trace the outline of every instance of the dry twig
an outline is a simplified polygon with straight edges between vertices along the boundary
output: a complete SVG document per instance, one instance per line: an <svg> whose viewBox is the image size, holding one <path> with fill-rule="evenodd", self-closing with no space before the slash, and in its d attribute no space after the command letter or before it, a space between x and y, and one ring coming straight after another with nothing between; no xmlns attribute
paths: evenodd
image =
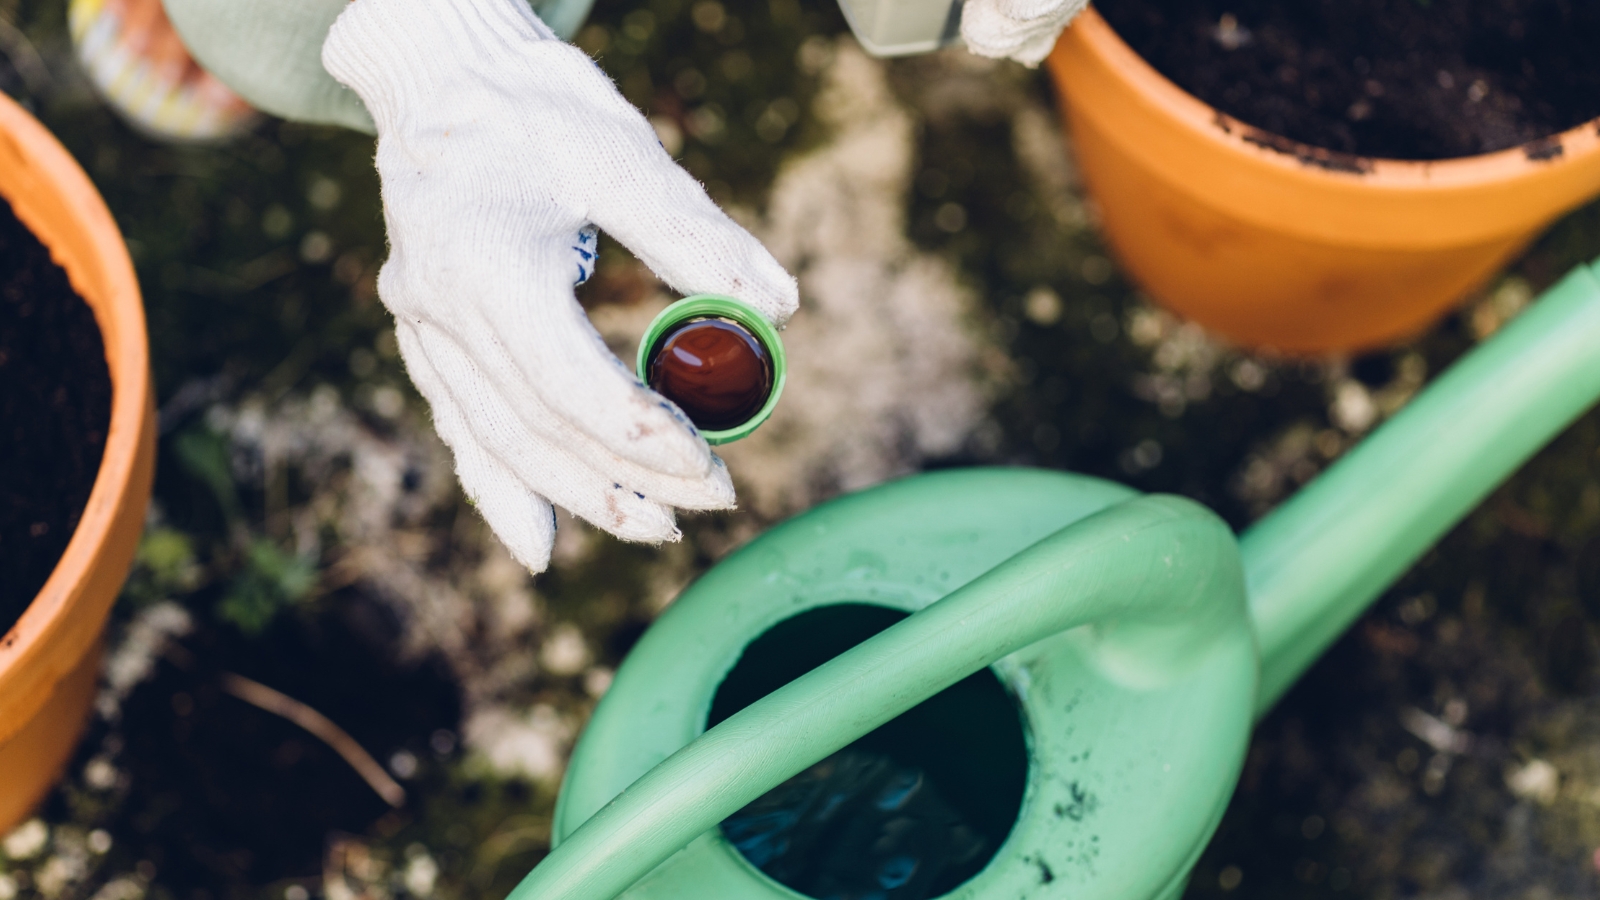
<svg viewBox="0 0 1600 900"><path fill-rule="evenodd" d="M347 733L322 714L305 704L251 679L225 671L222 675L222 686L225 691L244 701L295 723L321 740L343 757L382 799L397 809L405 802L405 790L383 768L378 762Z"/></svg>

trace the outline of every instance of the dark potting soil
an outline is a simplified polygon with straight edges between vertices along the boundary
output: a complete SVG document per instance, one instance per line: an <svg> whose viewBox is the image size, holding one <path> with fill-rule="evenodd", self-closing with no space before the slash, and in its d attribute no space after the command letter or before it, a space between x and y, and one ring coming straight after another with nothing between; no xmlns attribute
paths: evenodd
<svg viewBox="0 0 1600 900"><path fill-rule="evenodd" d="M1453 158L1529 144L1530 155L1549 156L1560 151L1542 139L1600 116L1600 69L1593 54L1600 41L1600 4L1589 0L1106 0L1096 6L1114 30L1156 69L1184 89L1240 122L1298 142L1358 156L1422 160Z"/></svg>
<svg viewBox="0 0 1600 900"><path fill-rule="evenodd" d="M72 289L66 275L35 236L16 219L9 205L0 199L0 635L9 630L45 582L65 548L86 505L104 450L109 424L112 391L103 342L91 309Z"/></svg>

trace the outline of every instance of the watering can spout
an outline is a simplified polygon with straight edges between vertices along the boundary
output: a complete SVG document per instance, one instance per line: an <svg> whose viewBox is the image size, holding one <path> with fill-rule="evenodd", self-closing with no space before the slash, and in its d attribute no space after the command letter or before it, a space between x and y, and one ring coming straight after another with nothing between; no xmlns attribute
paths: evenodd
<svg viewBox="0 0 1600 900"><path fill-rule="evenodd" d="M1410 404L1310 484L1246 532L1240 540L1251 606L1263 658L1257 715L1264 714L1293 682L1384 590L1504 479L1589 407L1600 394L1600 282L1591 266L1580 266L1542 296L1533 306L1450 368Z"/></svg>

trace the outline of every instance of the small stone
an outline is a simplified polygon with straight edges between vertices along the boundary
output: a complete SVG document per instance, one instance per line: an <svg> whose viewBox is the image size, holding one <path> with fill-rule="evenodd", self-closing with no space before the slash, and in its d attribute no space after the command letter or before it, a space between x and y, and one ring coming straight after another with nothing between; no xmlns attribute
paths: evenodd
<svg viewBox="0 0 1600 900"><path fill-rule="evenodd" d="M108 790L116 785L118 773L114 765L103 756L95 756L84 768L84 781L91 788L98 790Z"/></svg>
<svg viewBox="0 0 1600 900"><path fill-rule="evenodd" d="M0 842L0 848L9 859L20 860L33 858L45 848L49 838L49 829L41 819L34 818L17 827Z"/></svg>
<svg viewBox="0 0 1600 900"><path fill-rule="evenodd" d="M593 667L586 672L584 678L584 689L592 698L599 699L608 691L614 679L614 672L610 668L602 667Z"/></svg>
<svg viewBox="0 0 1600 900"><path fill-rule="evenodd" d="M1030 291L1024 301L1024 311L1028 319L1038 325L1047 326L1057 323L1060 319L1062 311L1062 302L1058 294L1047 286L1040 285Z"/></svg>
<svg viewBox="0 0 1600 900"><path fill-rule="evenodd" d="M418 768L418 761L414 754L406 750L399 750L392 754L389 761L389 768L396 778L409 779L416 775Z"/></svg>
<svg viewBox="0 0 1600 900"><path fill-rule="evenodd" d="M1547 804L1554 801L1558 793L1560 782L1560 774L1554 765L1545 760L1536 758L1508 773L1506 777L1506 784L1513 794L1521 799L1532 800L1541 804Z"/></svg>
<svg viewBox="0 0 1600 900"><path fill-rule="evenodd" d="M590 659L590 652L580 630L569 624L564 624L556 627L541 648L540 662L545 671L558 676L567 676L576 674L586 668Z"/></svg>

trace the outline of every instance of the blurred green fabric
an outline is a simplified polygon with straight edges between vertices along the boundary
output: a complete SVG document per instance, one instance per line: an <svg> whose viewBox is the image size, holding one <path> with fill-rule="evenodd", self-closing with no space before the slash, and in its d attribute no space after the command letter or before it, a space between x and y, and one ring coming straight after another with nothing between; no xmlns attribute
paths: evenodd
<svg viewBox="0 0 1600 900"><path fill-rule="evenodd" d="M370 134L376 129L357 95L333 79L321 66L321 47L328 30L348 0L273 0L269 2L242 3L231 0L163 0L166 12L185 44L200 64L251 104L269 114L300 122L338 125ZM543 0L532 4L536 13L560 36L571 39L586 18L594 0Z"/></svg>

